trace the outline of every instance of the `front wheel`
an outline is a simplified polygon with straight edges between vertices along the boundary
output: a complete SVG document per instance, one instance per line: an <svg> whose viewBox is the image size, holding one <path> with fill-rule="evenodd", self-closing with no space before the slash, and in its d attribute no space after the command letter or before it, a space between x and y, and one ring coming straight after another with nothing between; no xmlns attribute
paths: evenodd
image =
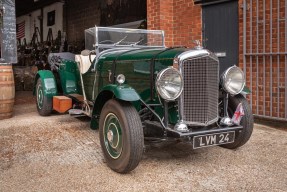
<svg viewBox="0 0 287 192"><path fill-rule="evenodd" d="M241 125L243 126L243 130L239 131L241 132L236 133L235 140L233 143L222 145L222 147L226 148L233 149L237 148L245 144L250 138L253 131L253 125L254 121L252 111L247 100L244 96L240 95L237 95L229 98L228 107L228 112L231 117L234 113L238 105L241 103L244 110L244 114L245 114L242 118L240 124Z"/></svg>
<svg viewBox="0 0 287 192"><path fill-rule="evenodd" d="M143 153L144 141L142 125L140 118L135 108L128 102L111 99L105 104L103 108L100 116L99 127L99 134L102 150L107 163L110 168L115 171L119 173L126 173L131 171L136 168L140 161Z"/></svg>
<svg viewBox="0 0 287 192"><path fill-rule="evenodd" d="M52 98L48 98L46 95L45 97L43 85L41 80L40 77L37 81L36 88L36 100L38 113L42 116L47 116L51 114L52 110Z"/></svg>

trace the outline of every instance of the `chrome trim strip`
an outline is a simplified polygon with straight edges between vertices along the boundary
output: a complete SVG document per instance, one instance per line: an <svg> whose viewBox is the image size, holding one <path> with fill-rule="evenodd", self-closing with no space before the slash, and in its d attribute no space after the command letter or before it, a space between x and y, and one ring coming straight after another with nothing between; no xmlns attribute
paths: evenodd
<svg viewBox="0 0 287 192"><path fill-rule="evenodd" d="M193 58L192 59L199 57L209 56L215 60L219 62L219 60L217 56L213 53L205 49L195 49L197 50L192 50L184 52L178 55L177 58L179 62L179 69L182 65L183 61L189 58Z"/></svg>

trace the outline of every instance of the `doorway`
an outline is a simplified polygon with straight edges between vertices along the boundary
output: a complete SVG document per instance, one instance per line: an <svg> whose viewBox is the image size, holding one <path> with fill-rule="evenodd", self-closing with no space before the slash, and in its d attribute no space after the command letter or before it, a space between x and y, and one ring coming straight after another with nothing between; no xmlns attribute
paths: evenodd
<svg viewBox="0 0 287 192"><path fill-rule="evenodd" d="M239 51L238 53L239 46L239 42L238 9L238 0L234 1L216 1L217 3L202 4L203 40L203 46L213 52L218 56L220 63L220 74L229 67L234 65L238 65Z"/></svg>

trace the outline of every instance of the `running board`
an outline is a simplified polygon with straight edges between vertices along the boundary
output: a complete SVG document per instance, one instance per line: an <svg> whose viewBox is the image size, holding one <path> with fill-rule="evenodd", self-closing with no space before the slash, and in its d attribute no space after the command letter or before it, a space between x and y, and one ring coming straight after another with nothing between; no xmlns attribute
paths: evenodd
<svg viewBox="0 0 287 192"><path fill-rule="evenodd" d="M80 109L70 109L69 112L70 115L74 117L78 117L87 116L85 113L86 112Z"/></svg>

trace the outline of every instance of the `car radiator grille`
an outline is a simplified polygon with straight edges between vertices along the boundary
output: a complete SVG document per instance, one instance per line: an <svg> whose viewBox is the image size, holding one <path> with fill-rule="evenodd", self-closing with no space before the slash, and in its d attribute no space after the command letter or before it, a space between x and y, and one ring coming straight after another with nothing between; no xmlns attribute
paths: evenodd
<svg viewBox="0 0 287 192"><path fill-rule="evenodd" d="M181 100L182 116L182 120L191 125L198 125L203 126L211 124L218 120L218 97L219 75L219 62L207 56L206 57L196 58L183 61L182 67L182 71L184 80L184 87Z"/></svg>

